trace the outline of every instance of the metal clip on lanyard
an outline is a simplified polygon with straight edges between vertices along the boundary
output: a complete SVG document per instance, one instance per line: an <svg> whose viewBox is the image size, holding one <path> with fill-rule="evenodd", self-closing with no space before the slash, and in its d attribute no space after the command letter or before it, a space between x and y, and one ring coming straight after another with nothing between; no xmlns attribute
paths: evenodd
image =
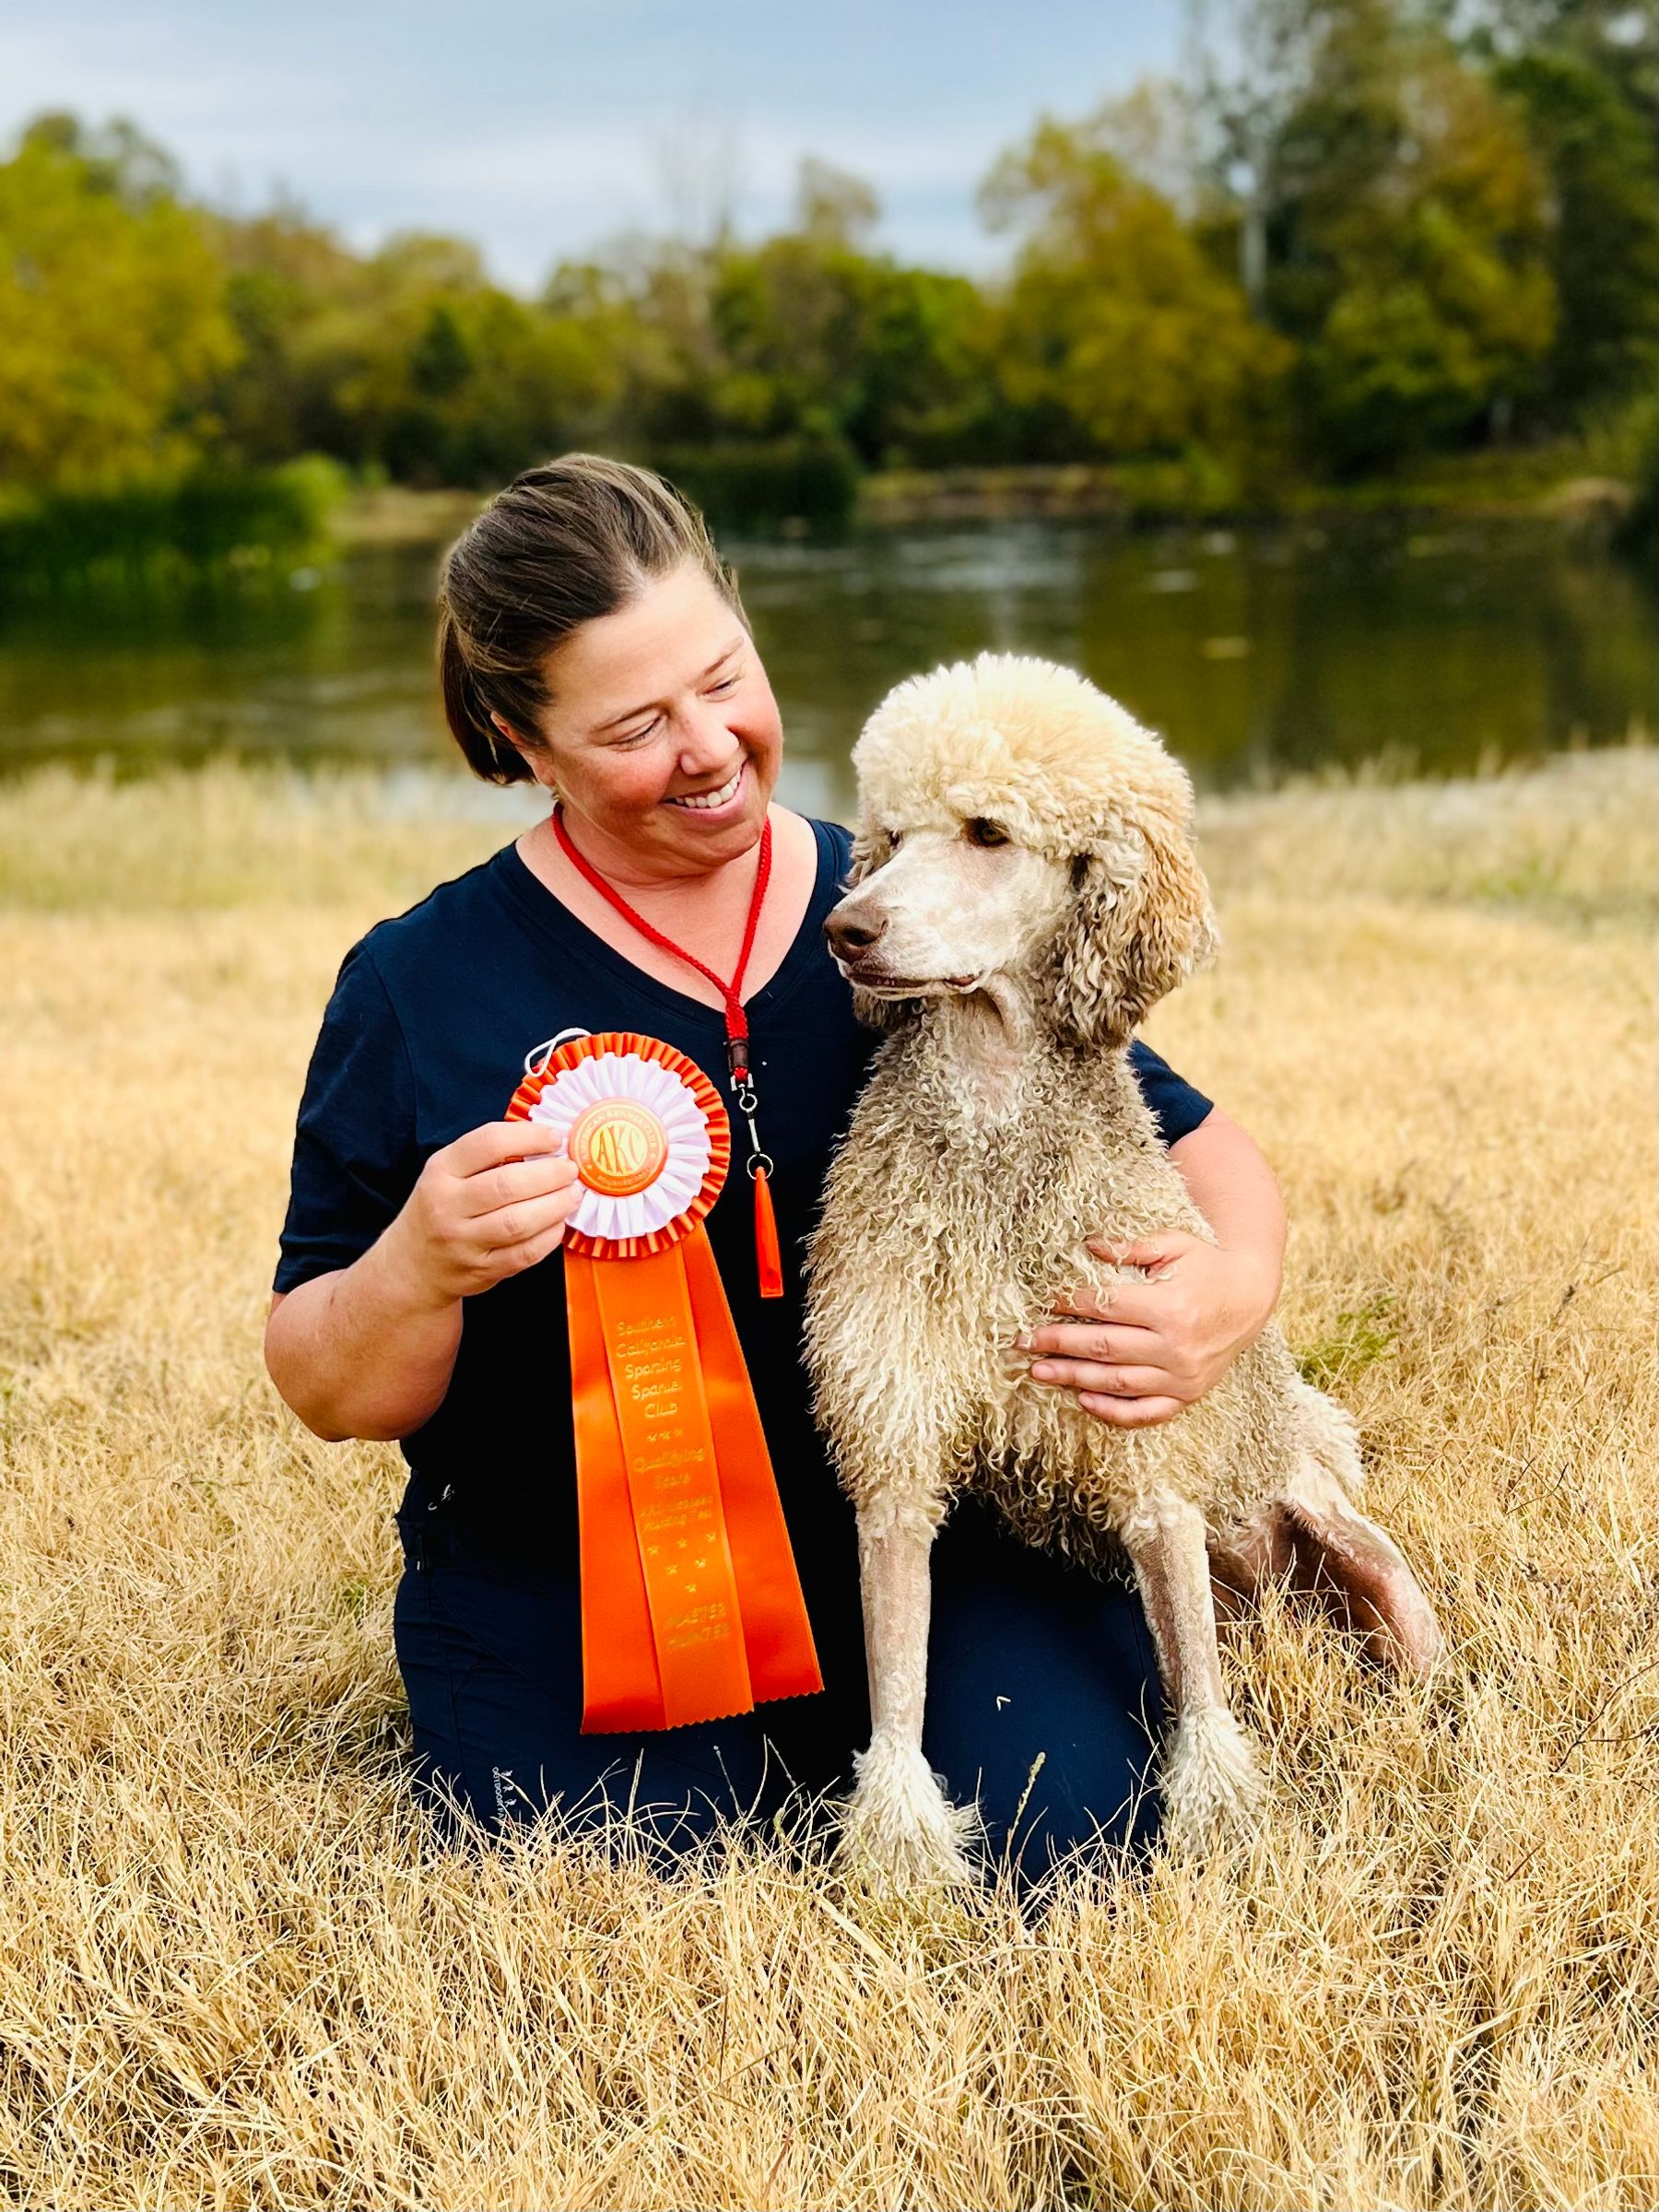
<svg viewBox="0 0 1659 2212"><path fill-rule="evenodd" d="M745 1163L751 1182L759 1175L771 1176L775 1171L775 1163L760 1144L756 1120L759 1101L752 1073L748 1037L729 1035L726 1043L729 1077L736 1107L747 1124L752 1151Z"/></svg>

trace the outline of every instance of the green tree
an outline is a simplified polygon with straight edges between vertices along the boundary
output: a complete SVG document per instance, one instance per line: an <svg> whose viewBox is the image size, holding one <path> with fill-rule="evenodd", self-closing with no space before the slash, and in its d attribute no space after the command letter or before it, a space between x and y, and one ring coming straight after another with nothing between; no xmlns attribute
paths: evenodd
<svg viewBox="0 0 1659 2212"><path fill-rule="evenodd" d="M211 386L237 357L238 338L226 301L226 273L203 218L177 198L177 177L167 157L125 123L90 134L69 117L51 114L30 124L0 171L0 477L33 487L71 488L176 471L195 460L215 431L203 408Z"/></svg>
<svg viewBox="0 0 1659 2212"><path fill-rule="evenodd" d="M996 324L982 288L966 276L882 262L871 271L866 296L864 370L857 399L843 415L844 431L854 450L871 465L939 465L982 459L994 453L1001 441L994 356Z"/></svg>
<svg viewBox="0 0 1659 2212"><path fill-rule="evenodd" d="M998 320L996 377L1029 444L1057 459L1089 451L1120 455L1171 453L1191 445L1237 456L1260 444L1288 357L1281 341L1253 320L1241 288L1209 254L1169 199L1129 170L1115 146L1116 112L1110 109L1075 127L1046 119L1025 146L1003 157L982 190L981 208L991 228L1024 229Z"/></svg>
<svg viewBox="0 0 1659 2212"><path fill-rule="evenodd" d="M216 384L212 399L229 450L243 461L267 465L308 450L358 459L335 398L345 331L352 322L360 264L332 231L311 222L298 206L281 204L253 219L218 218L218 244L229 272L227 303L240 340L238 359Z"/></svg>
<svg viewBox="0 0 1659 2212"><path fill-rule="evenodd" d="M619 391L619 379L580 327L491 284L475 251L459 241L406 236L391 241L364 266L361 316L366 343L356 371L341 385L340 402L366 454L411 484L491 484L604 422Z"/></svg>
<svg viewBox="0 0 1659 2212"><path fill-rule="evenodd" d="M1210 183L1206 224L1218 247L1236 253L1258 309L1299 347L1299 412L1315 465L1359 470L1383 465L1416 445L1468 441L1517 429L1564 429L1651 385L1659 347L1659 23L1626 0L1188 0L1190 67L1200 164Z"/></svg>
<svg viewBox="0 0 1659 2212"><path fill-rule="evenodd" d="M1548 184L1551 267L1562 311L1537 394L1537 417L1548 427L1566 427L1652 390L1659 345L1659 16L1622 0L1467 0L1460 10L1437 1L1453 31L1519 109Z"/></svg>
<svg viewBox="0 0 1659 2212"><path fill-rule="evenodd" d="M1297 347L1297 415L1308 460L1348 473L1387 465L1413 449L1500 433L1541 384L1558 323L1547 179L1519 113L1477 59L1460 52L1425 8L1393 0L1235 0L1234 10L1274 57L1272 100L1250 100L1248 66L1207 63L1197 68L1215 234L1256 232L1260 312ZM1257 132L1250 159L1240 159L1245 123Z"/></svg>
<svg viewBox="0 0 1659 2212"><path fill-rule="evenodd" d="M1288 210L1282 280L1268 279L1268 302L1290 334L1302 337L1306 418L1321 436L1325 456L1347 470L1383 465L1416 449L1505 429L1516 403L1535 388L1556 331L1557 301L1550 271L1544 181L1519 120L1488 82L1444 48L1390 49L1362 58L1375 69L1330 70L1297 120L1303 147L1327 149L1325 164L1301 163L1302 190Z"/></svg>
<svg viewBox="0 0 1659 2212"><path fill-rule="evenodd" d="M634 237L614 242L608 260L561 263L550 276L540 303L608 379L605 432L613 441L636 450L709 440L720 429L710 394L721 363L709 308L715 249Z"/></svg>
<svg viewBox="0 0 1659 2212"><path fill-rule="evenodd" d="M1525 53L1498 68L1496 81L1519 105L1547 178L1550 218L1549 262L1559 305L1556 336L1542 370L1538 396L1541 412L1557 422L1571 421L1596 403L1618 400L1652 383L1659 353L1659 203L1652 125L1607 76L1576 53L1547 51Z"/></svg>
<svg viewBox="0 0 1659 2212"><path fill-rule="evenodd" d="M810 159L802 164L792 228L751 248L726 243L711 253L700 366L683 354L688 377L700 376L712 436L843 441L866 465L954 457L967 447L985 413L991 388L985 304L971 279L908 267L869 246L880 205L867 183Z"/></svg>
<svg viewBox="0 0 1659 2212"><path fill-rule="evenodd" d="M466 241L431 234L403 234L367 258L356 256L292 209L227 229L232 307L243 336L243 359L220 394L228 431L249 458L268 459L302 448L324 452L358 465L378 465L400 480L419 484L494 482L556 447L595 434L608 422L622 382L603 339L577 314L527 302L493 286L476 249Z"/></svg>

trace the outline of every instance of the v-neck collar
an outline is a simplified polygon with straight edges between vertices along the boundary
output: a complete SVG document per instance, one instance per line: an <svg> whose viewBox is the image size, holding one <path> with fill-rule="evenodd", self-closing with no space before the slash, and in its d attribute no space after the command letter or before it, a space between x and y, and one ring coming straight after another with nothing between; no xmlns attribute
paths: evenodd
<svg viewBox="0 0 1659 2212"><path fill-rule="evenodd" d="M570 909L529 866L512 841L499 851L488 864L500 887L520 914L564 959L575 957L605 968L632 990L665 1006L682 1018L698 1018L724 1035L724 1012L664 982L629 959ZM766 985L742 1002L751 1016L764 1016L792 994L821 954L821 924L836 888L837 846L829 827L807 817L817 842L817 871L806 911L782 961Z"/></svg>

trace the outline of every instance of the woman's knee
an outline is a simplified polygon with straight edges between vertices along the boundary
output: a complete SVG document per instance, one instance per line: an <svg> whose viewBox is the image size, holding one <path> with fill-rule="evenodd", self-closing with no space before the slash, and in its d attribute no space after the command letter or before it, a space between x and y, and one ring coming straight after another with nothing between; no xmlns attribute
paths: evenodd
<svg viewBox="0 0 1659 2212"><path fill-rule="evenodd" d="M512 1665L496 1646L501 1624L492 1605L488 1579L440 1567L406 1570L394 1604L394 1641L411 1712L415 1794L452 1838L469 1822L496 1836L553 1812L567 1830L624 1849L630 1839L673 1854L690 1849L726 1825L742 1827L770 1818L790 1781L757 1715L643 1737L582 1735L579 1677L571 1666Z"/></svg>

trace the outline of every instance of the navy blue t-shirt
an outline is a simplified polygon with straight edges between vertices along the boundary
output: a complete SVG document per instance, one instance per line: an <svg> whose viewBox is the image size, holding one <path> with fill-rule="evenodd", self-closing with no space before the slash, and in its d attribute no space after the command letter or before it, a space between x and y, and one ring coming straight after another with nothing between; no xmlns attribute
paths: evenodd
<svg viewBox="0 0 1659 2212"><path fill-rule="evenodd" d="M274 1287L281 1292L357 1260L402 1208L428 1156L473 1128L503 1116L531 1052L562 1030L633 1030L659 1037L694 1060L726 1096L723 1015L647 975L568 912L510 844L396 917L375 925L346 956L312 1054L298 1118L290 1197ZM770 1301L758 1297L749 1182L734 1175L706 1222L762 1416L810 1613L843 1613L858 1582L852 1521L811 1418L802 1355L802 1253L830 1159L878 1039L859 1025L821 931L850 865L851 838L841 827L815 821L818 871L809 909L778 972L747 1004L763 1142L771 1156L786 1294ZM411 1469L402 1516L417 1517L447 1488L445 1513L475 1555L577 1581L576 1494L562 1257L559 1253L465 1301L460 1349L443 1404L401 1447ZM1131 1056L1166 1144L1202 1122L1210 1103L1137 1042Z"/></svg>

